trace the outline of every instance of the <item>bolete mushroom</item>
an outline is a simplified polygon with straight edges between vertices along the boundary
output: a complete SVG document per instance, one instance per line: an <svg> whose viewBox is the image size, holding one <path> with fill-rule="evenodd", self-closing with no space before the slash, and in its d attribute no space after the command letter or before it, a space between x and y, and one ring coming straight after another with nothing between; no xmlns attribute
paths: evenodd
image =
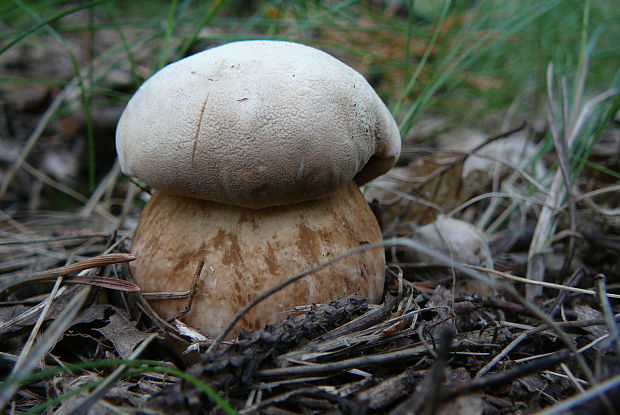
<svg viewBox="0 0 620 415"><path fill-rule="evenodd" d="M164 67L143 84L129 102L120 119L116 135L117 149L123 173L139 178L157 190L145 208L133 238L131 251L138 257L130 266L135 280L145 292L190 290L197 264L204 261L192 307L182 321L215 337L238 309L262 291L295 274L322 263L353 248L382 239L377 222L357 187L390 169L400 154L400 136L395 122L378 95L359 73L325 52L301 44L279 41L240 41L209 49ZM283 319L286 310L304 304L327 302L337 297L358 293L377 303L381 299L384 277L384 253L376 248L339 261L269 297L243 317L231 335L243 329L254 330ZM151 300L152 307L165 318L173 318L186 306L187 299Z"/></svg>
<svg viewBox="0 0 620 415"><path fill-rule="evenodd" d="M429 224L413 228L412 238L432 251L441 253L455 262L468 265L480 266L490 269L494 267L492 255L485 235L478 227L463 220L455 219L439 215L435 221ZM470 295L477 294L489 296L494 294L494 285L465 276L457 279L455 289L457 293ZM413 262L419 262L436 263L435 259L431 256L421 252L410 250L405 252L405 260Z"/></svg>

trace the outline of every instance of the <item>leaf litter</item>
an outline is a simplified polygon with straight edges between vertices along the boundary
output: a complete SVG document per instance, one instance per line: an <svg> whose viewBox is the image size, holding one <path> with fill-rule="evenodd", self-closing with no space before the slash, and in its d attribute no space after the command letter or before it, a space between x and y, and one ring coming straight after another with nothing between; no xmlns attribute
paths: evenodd
<svg viewBox="0 0 620 415"><path fill-rule="evenodd" d="M417 408L416 413L508 413L547 407L592 386L556 333L537 318L528 305L501 292L484 296L474 292L454 292L453 280L461 276L441 264L399 262L407 256L397 250L389 264L387 295L383 305L371 305L358 295L323 305L299 306L282 324L245 334L207 354L211 341L181 323L158 321L145 306L140 293L122 290L122 284L92 285L93 293L36 364L37 368L62 367L72 363L121 358L127 359L152 331L159 335L142 355L182 369L189 375L206 383L241 413L410 413L407 408ZM3 229L5 242L18 241L4 257L25 254L40 259L0 277L5 287L0 305L3 366L8 370L18 358L21 348L38 320L50 286L49 278L61 276L69 283L79 272L130 282L126 239L109 231L109 238L55 238L49 217L40 224L32 216L22 222L36 233L37 240L50 240L30 244L9 225ZM143 373L119 379L92 408L92 413L112 413L123 408L144 413L218 413L217 405L193 382L170 375L160 375L145 368ZM563 331L588 361L601 380L615 376L606 321L594 297L570 292L559 307ZM59 413L72 413L109 374L112 368L69 369L43 380L19 384L10 406L22 411L48 401L50 397L85 389L59 402ZM44 330L65 308L80 286L62 284L43 321ZM516 270L523 266L516 257L504 256L500 268ZM92 231L82 226L84 235L101 230L99 220L94 221ZM448 353L440 353L441 343L450 338ZM542 307L554 297L542 298L537 305ZM65 257L49 254L53 251L66 252ZM62 226L67 218L61 214L57 222ZM73 257L73 265L62 264ZM110 245L118 254L108 253Z"/></svg>

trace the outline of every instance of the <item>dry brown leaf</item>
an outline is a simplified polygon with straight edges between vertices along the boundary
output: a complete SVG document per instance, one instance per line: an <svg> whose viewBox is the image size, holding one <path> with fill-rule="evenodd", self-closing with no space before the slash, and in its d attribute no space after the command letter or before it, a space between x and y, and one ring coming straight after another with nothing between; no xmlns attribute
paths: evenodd
<svg viewBox="0 0 620 415"><path fill-rule="evenodd" d="M396 167L370 184L365 194L367 201L378 200L383 208L384 224L388 225L397 218L402 222L412 221L423 224L432 222L441 213L446 212L460 205L467 198L463 191L461 177L463 158L438 154L427 155L404 167Z"/></svg>
<svg viewBox="0 0 620 415"><path fill-rule="evenodd" d="M137 329L131 321L122 312L116 312L109 317L109 324L103 327L95 329L113 344L120 357L126 360L131 355L137 345L141 343L149 335Z"/></svg>

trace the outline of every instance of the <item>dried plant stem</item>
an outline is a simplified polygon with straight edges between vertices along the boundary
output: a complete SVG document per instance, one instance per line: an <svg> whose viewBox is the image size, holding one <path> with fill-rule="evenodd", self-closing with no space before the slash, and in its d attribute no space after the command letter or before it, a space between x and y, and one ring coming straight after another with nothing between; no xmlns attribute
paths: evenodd
<svg viewBox="0 0 620 415"><path fill-rule="evenodd" d="M554 366L559 363L567 361L573 356L567 351L563 351L554 354L546 358L539 361L483 377L477 377L467 382L455 385L451 389L447 389L445 394L442 397L447 400L452 397L464 394L482 387L495 385L526 376Z"/></svg>
<svg viewBox="0 0 620 415"><path fill-rule="evenodd" d="M13 227L18 231L24 234L34 234L34 232L26 227L26 226L22 224L14 219L8 214L2 210L0 208L0 218L2 221L6 221L7 223Z"/></svg>
<svg viewBox="0 0 620 415"><path fill-rule="evenodd" d="M549 123L556 152L558 156L560 169L566 189L566 202L568 206L569 220L569 227L573 235L577 234L577 224L575 200L575 193L574 195L570 166L569 151L566 134L567 132L567 111L568 106L567 99L566 83L564 79L562 81L562 130L558 133L553 117L553 110L552 106L553 100L553 91L552 87L548 87L549 98L548 102L549 108ZM572 262L575 249L575 242L574 236L569 238L569 243L567 253L564 259L560 275L562 276L569 272Z"/></svg>
<svg viewBox="0 0 620 415"><path fill-rule="evenodd" d="M489 192L475 197L468 200L464 203L446 214L446 216L452 216L471 205L481 200L492 198L505 198L509 199L520 200L540 205L553 211L557 212L561 211L559 209L553 206L546 203L545 201L536 199L531 197L525 196L519 194L515 194L499 192Z"/></svg>
<svg viewBox="0 0 620 415"><path fill-rule="evenodd" d="M42 172L31 165L27 161L23 161L23 166L24 170L42 182L59 191L66 194L71 197L85 204L88 200L86 197L75 191L63 184L51 178L47 175Z"/></svg>
<svg viewBox="0 0 620 415"><path fill-rule="evenodd" d="M495 270L473 265L463 265L469 268L482 272L484 272L502 277L514 281L524 283L524 284L535 285L546 288L562 290L591 295L597 295L596 291L558 284L541 281L534 281L527 278L515 276L510 274ZM620 299L620 295L618 294L605 293L606 297Z"/></svg>
<svg viewBox="0 0 620 415"><path fill-rule="evenodd" d="M494 367L516 347L530 335L542 329L536 328L525 331L520 334L514 339L499 353L490 361L477 372L475 376L476 378L484 376L487 373Z"/></svg>
<svg viewBox="0 0 620 415"><path fill-rule="evenodd" d="M566 364L567 363L561 363L560 366L566 375L571 381L575 387L579 392L583 392L584 390L582 384L582 383L586 383L587 385L587 382L582 380L577 379L570 369Z"/></svg>
<svg viewBox="0 0 620 415"><path fill-rule="evenodd" d="M109 253L86 259L76 263L61 267L29 274L21 275L15 275L8 279L0 279L0 292L24 283L33 281L42 280L62 276L74 274L87 269L96 268L117 263L129 262L135 260L135 256L124 253Z"/></svg>
<svg viewBox="0 0 620 415"><path fill-rule="evenodd" d="M171 322L180 318L188 313L191 309L195 295L197 292L197 284L200 279L201 272L204 266L204 261L199 261L195 272L192 280L192 284L190 289L190 293L186 304L183 310L182 310L174 317L168 320Z"/></svg>
<svg viewBox="0 0 620 415"><path fill-rule="evenodd" d="M473 154L478 151L485 146L497 140L502 138L507 137L517 132L523 130L528 123L524 122L520 125L512 129L495 135L484 140L470 151L464 154L459 155L452 163L449 163L443 167L437 169L427 176L425 182L429 182L434 179L440 176L453 167L458 163L464 160L468 155Z"/></svg>
<svg viewBox="0 0 620 415"><path fill-rule="evenodd" d="M115 185L116 181L120 174L120 165L117 158L113 166L97 187L80 212L80 216L85 217L90 216L97 207L99 201L109 189ZM112 222L116 222L116 218L104 209L97 209L98 213L105 212L104 216Z"/></svg>
<svg viewBox="0 0 620 415"><path fill-rule="evenodd" d="M606 278L602 273L595 276L597 296L606 321L610 336L608 341L614 343L616 356L620 356L620 332L616 323L611 305L607 296Z"/></svg>
<svg viewBox="0 0 620 415"><path fill-rule="evenodd" d="M559 208L561 201L562 176L559 170L556 174L551 187L549 196L539 215L537 224L528 253L527 270L527 278L533 281L539 282L543 281L545 268L544 261L544 256L546 248L556 226L555 213ZM531 300L542 293L542 289L541 285L531 284L526 287L527 298Z"/></svg>
<svg viewBox="0 0 620 415"><path fill-rule="evenodd" d="M189 297L192 293L191 288L190 290L174 292L145 292L141 293L141 296L148 300L171 299L181 299Z"/></svg>
<svg viewBox="0 0 620 415"><path fill-rule="evenodd" d="M598 189L585 193L583 193L578 196L577 196L575 201L578 202L595 197L596 196L607 193L613 193L620 192L620 184L618 185L614 185Z"/></svg>
<svg viewBox="0 0 620 415"><path fill-rule="evenodd" d="M591 369L584 358L577 349L575 344L562 328L560 323L556 322L549 316L525 298L520 295L515 289L509 289L508 293L526 307L537 317L553 330L564 344L565 344L574 356L581 369L591 384L596 384L597 381ZM607 407L612 407L608 400L604 395L600 398Z"/></svg>
<svg viewBox="0 0 620 415"><path fill-rule="evenodd" d="M562 328L559 323L555 321L549 316L531 303L525 298L520 295L517 291L513 289L509 293L526 307L537 317L552 329L560 339L568 348L574 356L581 369L584 373L590 383L593 384L597 383L595 376L584 357L579 352L574 341L572 340ZM607 398L602 400L608 405L609 405Z"/></svg>
<svg viewBox="0 0 620 415"><path fill-rule="evenodd" d="M134 205L135 199L138 194L139 188L132 183L134 182L129 182L127 189L127 192L124 199L120 215L118 215L115 229L118 230L122 229L125 221Z"/></svg>
<svg viewBox="0 0 620 415"><path fill-rule="evenodd" d="M26 245L45 243L64 241L69 241L82 239L103 238L110 238L112 234L87 234L83 235L61 236L57 237L45 238L29 240L15 241L0 242L0 246Z"/></svg>
<svg viewBox="0 0 620 415"><path fill-rule="evenodd" d="M43 303L44 304L43 309L29 336L23 348L22 349L18 360L13 368L11 375L14 375L19 372L24 365L25 360L29 353L42 325L46 318L49 310L58 293L63 277L61 276L57 278L57 279L50 293L47 298Z"/></svg>
<svg viewBox="0 0 620 415"><path fill-rule="evenodd" d="M557 222L553 212L545 205L541 211L528 252L527 278L537 281L542 281L545 269L543 257L555 230ZM567 129L564 133L565 138L564 144L568 149L573 145L594 107L609 98L619 93L620 89L614 88L600 94L589 100L582 107L578 102L573 102L573 110L571 116L577 118L566 121ZM566 196L562 189L564 185L564 178L560 168L554 176L547 199L547 204L559 209L563 207L563 200ZM527 285L527 298L531 299L541 294L542 287L534 285ZM550 64L547 71L548 90L552 90L553 68ZM579 106L579 111L575 110Z"/></svg>

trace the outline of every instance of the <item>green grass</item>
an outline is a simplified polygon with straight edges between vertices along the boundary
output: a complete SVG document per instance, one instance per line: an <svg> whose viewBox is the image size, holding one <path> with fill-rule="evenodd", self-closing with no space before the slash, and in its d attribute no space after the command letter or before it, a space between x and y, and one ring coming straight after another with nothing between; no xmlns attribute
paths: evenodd
<svg viewBox="0 0 620 415"><path fill-rule="evenodd" d="M162 362L151 360L133 360L111 359L71 364L67 364L62 367L54 367L38 371L22 378L12 379L8 379L0 383L0 390L6 383L17 383L23 385L46 380L58 375L67 374L75 374L74 372L85 370L91 370L115 367L122 365L137 369L125 374L126 378L137 376L149 372L166 373L187 381L191 383L202 392L228 415L233 415L237 413L230 405L227 401L220 397L214 390L201 380L179 370L167 366ZM86 392L98 386L104 379L89 383L76 389L72 390L31 408L26 414L38 414L59 403L66 399L83 392Z"/></svg>
<svg viewBox="0 0 620 415"><path fill-rule="evenodd" d="M101 30L115 30L120 36L122 46L115 53L122 55L125 70L130 71L136 84L164 65L196 50L228 41L249 38L265 38L301 41L325 48L352 62L378 80L379 91L393 109L404 136L422 118L431 111L444 113L456 122L479 119L491 111L503 111L518 97L526 101L518 113L524 117L535 115L544 98L546 64L553 61L559 73L571 75L580 57L575 47L580 38L583 1L578 0L456 1L419 2L411 1L413 8L400 14L363 2L260 2L251 10L243 10L241 3L220 1L210 2L174 1L166 2L123 2L110 0L92 2L79 7L65 8L62 2L48 1L29 4L31 21L21 12L12 7L0 8L0 16L10 23L0 35L6 40L0 51L14 47L22 42L46 41L47 34L53 29L55 42L80 32L94 34ZM613 40L620 38L620 13L606 1L593 1L587 31L591 33L589 90L603 89L620 63L620 46ZM397 56L382 54L386 50L373 42L375 36L384 36L403 45ZM106 85L81 85L83 109L87 114L93 88ZM95 18L82 24L68 17L88 7ZM132 49L145 35L151 38L141 49L151 51L145 58ZM426 53L421 56L412 55L406 45L428 44ZM81 62L74 75L89 73L89 63ZM475 80L492 80L488 88L476 85ZM146 65L149 71L139 75L138 64ZM355 41L361 34L370 37L368 41ZM396 78L400 82L386 82L384 78ZM99 84L107 82L104 78L94 81ZM488 128L483 123L473 127Z"/></svg>

